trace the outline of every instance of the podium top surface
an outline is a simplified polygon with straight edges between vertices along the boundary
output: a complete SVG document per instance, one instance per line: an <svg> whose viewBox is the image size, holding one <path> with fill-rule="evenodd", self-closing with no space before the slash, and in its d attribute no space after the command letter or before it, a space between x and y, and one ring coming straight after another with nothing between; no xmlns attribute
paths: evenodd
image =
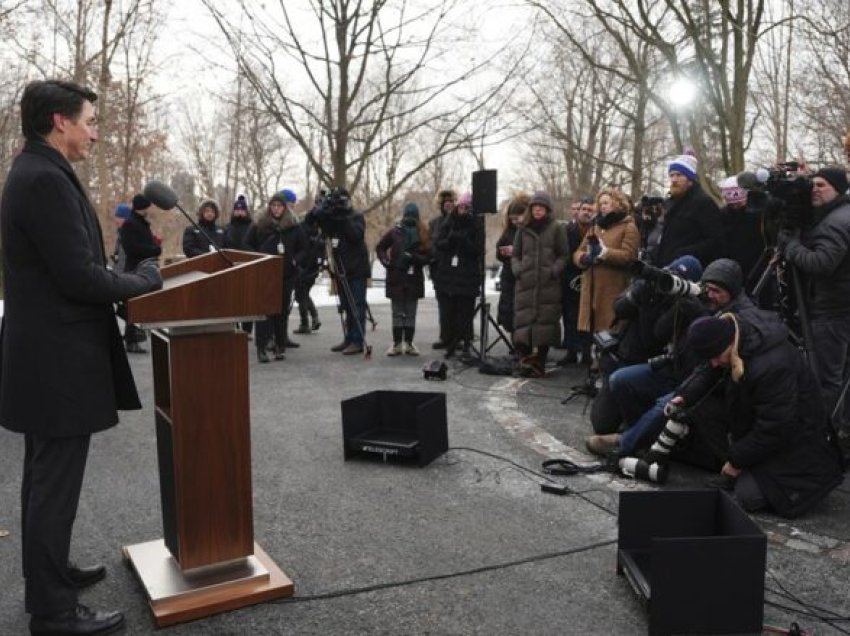
<svg viewBox="0 0 850 636"><path fill-rule="evenodd" d="M281 257L234 250L221 250L233 264L216 251L162 267L163 289L127 300L128 320L132 323L152 327L194 326L237 321L243 318L274 314L282 312L283 261Z"/></svg>

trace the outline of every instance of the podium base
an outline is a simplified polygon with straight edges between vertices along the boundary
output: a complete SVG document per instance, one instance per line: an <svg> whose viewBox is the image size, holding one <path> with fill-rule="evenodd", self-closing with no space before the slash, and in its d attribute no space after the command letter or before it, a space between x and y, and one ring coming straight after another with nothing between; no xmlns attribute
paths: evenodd
<svg viewBox="0 0 850 636"><path fill-rule="evenodd" d="M294 592L294 584L255 542L254 555L233 561L183 572L162 539L123 547L124 557L133 569L145 590L157 627L163 627L279 598L290 597Z"/></svg>

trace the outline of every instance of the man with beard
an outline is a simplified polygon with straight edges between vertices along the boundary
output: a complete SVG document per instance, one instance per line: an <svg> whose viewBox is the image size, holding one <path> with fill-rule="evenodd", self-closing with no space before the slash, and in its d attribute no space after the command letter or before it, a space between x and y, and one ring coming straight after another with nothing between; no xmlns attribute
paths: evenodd
<svg viewBox="0 0 850 636"><path fill-rule="evenodd" d="M701 188L697 175L697 160L694 156L686 154L674 158L668 167L670 197L666 202L660 239L651 260L657 267L664 267L680 256L691 255L699 259L703 267L720 255L723 229L720 215L717 205Z"/></svg>
<svg viewBox="0 0 850 636"><path fill-rule="evenodd" d="M785 244L783 251L786 261L797 268L804 276L805 305L810 317L814 355L819 379L827 408L846 454L850 444L850 422L848 418L847 399L840 403L842 388L848 376L848 361L850 354L850 199L847 195L848 181L845 169L836 165L820 169L812 178L813 226L798 237L784 233L778 241Z"/></svg>

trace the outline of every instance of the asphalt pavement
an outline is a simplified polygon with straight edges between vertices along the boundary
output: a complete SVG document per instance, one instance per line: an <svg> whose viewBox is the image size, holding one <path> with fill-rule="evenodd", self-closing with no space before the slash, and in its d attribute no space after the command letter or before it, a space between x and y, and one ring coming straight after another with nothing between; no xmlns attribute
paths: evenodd
<svg viewBox="0 0 850 636"><path fill-rule="evenodd" d="M639 634L647 631L647 614L626 580L615 573L618 492L656 487L602 474L548 478L571 487L566 497L540 491L542 460L563 457L589 463L582 439L590 432L586 399L581 395L564 405L560 401L585 378L583 367L553 368L545 379L531 380L480 374L476 367L450 361L447 381L425 381L422 368L426 360L438 358L429 346L436 338L436 304L429 297L420 306L416 340L423 355L386 357L390 331L389 304L372 303L378 329L368 334L374 351L371 360L329 352L342 336L335 308L321 307L322 328L313 334L293 336L302 347L288 350L284 361L258 365L251 342L250 352L255 539L296 584L292 600L266 603L159 630L171 634ZM130 357L145 408L122 414L120 426L94 436L71 552L78 564L106 563L107 580L81 593L81 601L93 607L124 610L128 635L157 632L142 589L122 559L121 547L160 538L162 533L153 415L150 355ZM766 514L753 517L768 535L765 624L786 628L794 621L823 635L850 629L850 598L847 593L850 556L850 489L846 482L805 518L791 522ZM340 401L375 390L440 391L446 394L450 450L424 468L370 459L343 460ZM19 493L23 437L2 430L0 440L0 634L27 634L20 572ZM699 488L708 473L676 464L667 489ZM832 619L831 625L780 606ZM504 343L496 342L492 354L506 354Z"/></svg>

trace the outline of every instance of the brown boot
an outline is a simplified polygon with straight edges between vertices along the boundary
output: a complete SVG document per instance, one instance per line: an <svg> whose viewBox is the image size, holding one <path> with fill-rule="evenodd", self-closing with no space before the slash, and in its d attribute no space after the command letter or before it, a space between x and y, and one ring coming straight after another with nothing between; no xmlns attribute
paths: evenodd
<svg viewBox="0 0 850 636"><path fill-rule="evenodd" d="M587 450L595 455L606 456L619 451L619 447L620 435L615 433L604 435L594 435L586 438L585 443Z"/></svg>

